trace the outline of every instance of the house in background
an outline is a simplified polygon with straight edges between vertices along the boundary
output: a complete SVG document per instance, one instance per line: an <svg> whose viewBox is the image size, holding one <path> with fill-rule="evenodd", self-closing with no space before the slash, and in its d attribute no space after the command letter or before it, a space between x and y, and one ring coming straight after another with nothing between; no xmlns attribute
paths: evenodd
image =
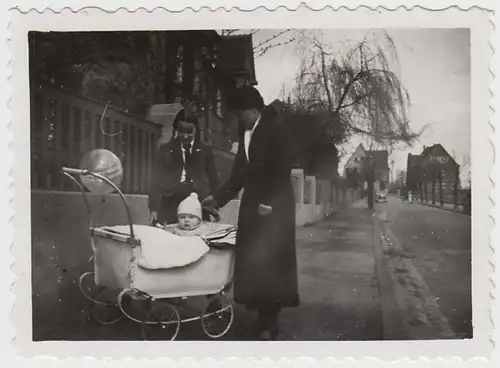
<svg viewBox="0 0 500 368"><path fill-rule="evenodd" d="M375 192L386 190L388 185L390 173L388 158L388 150L366 150L362 144L360 144L353 153L344 166L344 171L343 175L347 180L351 187L358 187L362 186L361 189L366 190L368 185L365 179L363 178L365 167L367 160L371 158L373 160L375 173L374 188Z"/></svg>
<svg viewBox="0 0 500 368"><path fill-rule="evenodd" d="M409 153L407 157L407 165L405 181L405 187L404 187L406 194L410 191L415 195L418 190L419 190L420 186L419 182L422 175L421 168L419 165L422 160L422 154L417 154L419 155Z"/></svg>
<svg viewBox="0 0 500 368"><path fill-rule="evenodd" d="M182 50L190 50L191 54L181 53L179 57L177 77L173 84L175 91L169 94L171 100L164 104L153 105L149 112L150 116L154 116L158 119L158 111L165 111L166 124L171 126L172 112L177 111L177 105L181 101L194 103L200 120L200 127L203 140L217 149L230 152L238 138L236 120L227 121L226 101L231 91L244 85L257 85L255 71L252 35L240 35L222 36L214 31L189 31L184 40L185 44L180 45Z"/></svg>
<svg viewBox="0 0 500 368"><path fill-rule="evenodd" d="M357 188L363 191L363 182L362 177L363 165L366 155L366 151L361 143L349 158L346 163L343 170L343 176L346 180L349 187L353 188Z"/></svg>
<svg viewBox="0 0 500 368"><path fill-rule="evenodd" d="M364 145L360 144L349 158L346 163L344 167L344 176L346 177L351 173L356 171L360 172L362 168L362 165L366 156L366 151L363 146Z"/></svg>
<svg viewBox="0 0 500 368"><path fill-rule="evenodd" d="M427 200L437 201L437 193L442 194L444 203L453 203L453 197L460 188L460 182L459 178L460 166L441 144L435 144L431 146L425 146L421 154L417 155L408 154L407 164L407 190L411 190L416 195Z"/></svg>
<svg viewBox="0 0 500 368"><path fill-rule="evenodd" d="M257 85L257 82L255 72L255 61L253 51L253 39L251 34L244 34L242 35L237 35L221 36L222 42L221 47L218 53L218 61L220 68L230 75L232 79L235 83L234 87L238 88L247 85Z"/></svg>
<svg viewBox="0 0 500 368"><path fill-rule="evenodd" d="M147 190L154 154L159 142L170 139L173 116L187 103L194 105L198 115L202 139L214 147L218 171L222 180L229 175L235 155L230 152L238 138L236 121L227 122L225 102L232 89L245 84L256 85L252 36L223 36L214 30L195 30L191 31L89 32L29 32L31 110L31 150L33 177L32 188L53 190L68 189L59 172L61 166L77 167L84 153L94 148L106 148L116 153L125 167L127 175L123 189L129 194L145 194Z"/></svg>
<svg viewBox="0 0 500 368"><path fill-rule="evenodd" d="M375 178L374 185L375 192L387 190L390 178L390 171L388 159L389 154L387 150L372 150L367 152L367 156L374 161Z"/></svg>

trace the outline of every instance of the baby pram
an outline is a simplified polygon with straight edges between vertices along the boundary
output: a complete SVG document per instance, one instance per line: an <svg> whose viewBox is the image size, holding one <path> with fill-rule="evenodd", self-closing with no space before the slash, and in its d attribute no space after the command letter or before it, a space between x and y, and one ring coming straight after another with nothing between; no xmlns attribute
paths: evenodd
<svg viewBox="0 0 500 368"><path fill-rule="evenodd" d="M149 269L140 263L142 258L141 249L146 246L138 233L141 227L133 224L131 212L124 195L116 185L104 176L86 170L63 168L63 173L77 184L82 193L88 213L89 225L91 236L93 272L84 272L79 278L79 287L86 298L91 301L91 317L102 325L110 325L126 318L141 324L144 339L174 340L179 332L181 323L198 321L206 335L211 338L220 338L228 332L234 320L234 308L232 299L227 296L230 290L233 273L235 226L216 224L201 238L204 244L208 245L207 251L194 261L165 268ZM114 188L124 204L128 219L127 226L112 227L108 226L94 227L89 202L83 185L75 177L90 176L103 181ZM188 303L188 299L206 295L201 306L195 307ZM161 237L155 236L153 241L150 236L148 242L161 241ZM189 317L182 318L180 313L189 311ZM166 234L164 230L155 229Z"/></svg>

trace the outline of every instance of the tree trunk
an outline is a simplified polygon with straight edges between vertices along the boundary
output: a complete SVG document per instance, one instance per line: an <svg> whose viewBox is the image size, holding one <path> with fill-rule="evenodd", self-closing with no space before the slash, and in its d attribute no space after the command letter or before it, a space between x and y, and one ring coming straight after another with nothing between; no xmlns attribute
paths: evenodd
<svg viewBox="0 0 500 368"><path fill-rule="evenodd" d="M435 205L436 203L436 180L437 179L433 178L432 185L432 204Z"/></svg>
<svg viewBox="0 0 500 368"><path fill-rule="evenodd" d="M374 209L374 185L373 180L369 180L368 183L368 193L367 197L368 203L368 208L370 209Z"/></svg>
<svg viewBox="0 0 500 368"><path fill-rule="evenodd" d="M453 203L454 209L457 209L458 207L458 187L456 179L453 184Z"/></svg>
<svg viewBox="0 0 500 368"><path fill-rule="evenodd" d="M369 162L369 168L367 174L367 194L368 208L370 209L374 209L374 167L373 163Z"/></svg>
<svg viewBox="0 0 500 368"><path fill-rule="evenodd" d="M424 183L424 200L426 204L428 201L428 184L427 180L423 179L425 180Z"/></svg>
<svg viewBox="0 0 500 368"><path fill-rule="evenodd" d="M440 206L443 207L444 205L444 195L443 180L442 173L440 173L439 176L440 194Z"/></svg>
<svg viewBox="0 0 500 368"><path fill-rule="evenodd" d="M455 209L459 208L458 207L458 188L459 178L458 169L456 174L455 179L453 183L453 204Z"/></svg>

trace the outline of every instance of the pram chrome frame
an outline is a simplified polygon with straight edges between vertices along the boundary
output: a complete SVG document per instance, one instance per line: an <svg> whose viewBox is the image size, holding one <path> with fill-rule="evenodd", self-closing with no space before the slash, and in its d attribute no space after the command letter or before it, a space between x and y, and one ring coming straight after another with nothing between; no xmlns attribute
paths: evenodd
<svg viewBox="0 0 500 368"><path fill-rule="evenodd" d="M93 284L98 290L87 291L84 285L87 280L95 276L94 272L85 272L79 277L78 284L83 295L91 302L90 317L102 325L112 325L126 318L142 325L143 339L149 339L151 327L157 327L161 332L161 340L167 340L165 330L169 327L173 327L169 340L175 340L178 335L182 323L200 321L204 334L210 338L215 339L222 337L230 330L234 320L234 302L226 295L232 285L232 279L216 293L208 296L208 304L201 311L181 302L189 297L166 299L152 296L141 290L129 288L119 291L115 303L98 299L99 295L107 288L100 285L95 285L95 278ZM140 240L135 236L131 211L125 196L118 186L104 176L85 169L79 169L63 167L61 172L76 184L83 196L87 214L88 227L91 233L91 239L93 250L95 246L94 233L95 229L93 224L91 206L84 185L74 176L92 176L101 180L113 188L120 198L126 210L130 235L125 241L133 247L141 246ZM127 311L125 299L146 301L150 307L145 319L137 318ZM178 308L188 308L201 313L193 317L182 319ZM214 318L216 322L223 322L220 332L213 332L209 329L214 326L214 322L209 319ZM98 308L103 308L107 312L105 316L99 316ZM168 317L154 315L159 312L168 312ZM115 313L109 317L110 311Z"/></svg>

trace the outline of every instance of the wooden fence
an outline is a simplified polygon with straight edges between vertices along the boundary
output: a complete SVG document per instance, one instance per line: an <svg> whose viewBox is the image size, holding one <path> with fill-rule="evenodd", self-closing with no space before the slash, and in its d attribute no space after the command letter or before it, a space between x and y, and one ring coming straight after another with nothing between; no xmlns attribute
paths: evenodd
<svg viewBox="0 0 500 368"><path fill-rule="evenodd" d="M105 148L115 153L120 159L124 168L124 175L121 188L125 194L147 194L149 186L154 158L161 132L161 125L154 122L131 115L112 107L108 106L101 122L106 105L61 89L45 86L33 86L31 92L31 189L58 190L72 191L77 189L73 183L60 173L61 166L78 167L84 154L90 150L98 148ZM229 176L234 162L234 154L218 148L214 147L214 154L217 168L221 181L225 181Z"/></svg>
<svg viewBox="0 0 500 368"><path fill-rule="evenodd" d="M416 190L412 190L412 197L415 201L419 201L423 203L428 203L430 204L444 206L445 204L449 205L453 205L454 208L462 208L463 212L470 214L471 212L471 189L466 189L450 188L450 186L442 187L438 185L433 186L431 182ZM408 200L408 190L406 187L401 194Z"/></svg>
<svg viewBox="0 0 500 368"><path fill-rule="evenodd" d="M122 188L125 193L135 194L146 193L149 184L157 141L161 133L161 126L155 123L126 113L108 106L101 124L101 119L106 105L57 88L45 86L32 86L31 92L31 189L63 190L75 190L74 185L60 173L61 166L78 167L81 159L87 151L98 148L105 148L115 153L120 159L124 167L124 174Z"/></svg>

